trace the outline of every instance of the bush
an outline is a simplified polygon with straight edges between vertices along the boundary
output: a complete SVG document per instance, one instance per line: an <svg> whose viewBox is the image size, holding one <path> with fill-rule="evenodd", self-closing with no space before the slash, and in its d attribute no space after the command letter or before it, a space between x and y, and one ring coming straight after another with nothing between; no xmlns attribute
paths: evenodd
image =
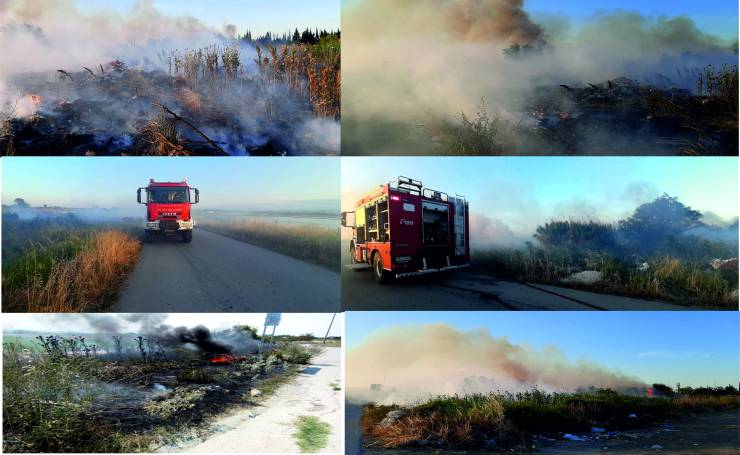
<svg viewBox="0 0 740 455"><path fill-rule="evenodd" d="M278 350L277 353L282 359L289 363L305 365L310 363L313 358L321 352L321 349L316 347L307 347L299 343L289 343Z"/></svg>
<svg viewBox="0 0 740 455"><path fill-rule="evenodd" d="M3 347L3 410L4 452L59 452L80 451L97 452L105 450L105 443L97 438L95 427L85 415L89 414L95 399L100 393L89 382L80 378L73 362L60 358L53 358L27 350L14 343L6 343Z"/></svg>

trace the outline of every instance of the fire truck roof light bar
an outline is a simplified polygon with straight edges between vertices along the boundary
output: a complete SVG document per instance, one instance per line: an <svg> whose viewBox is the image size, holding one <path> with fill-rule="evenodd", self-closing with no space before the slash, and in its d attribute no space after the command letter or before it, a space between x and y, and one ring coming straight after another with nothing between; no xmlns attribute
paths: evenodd
<svg viewBox="0 0 740 455"><path fill-rule="evenodd" d="M397 180L399 184L406 184L412 186L414 186L420 189L423 187L422 182L417 180L413 179L403 176L399 176Z"/></svg>

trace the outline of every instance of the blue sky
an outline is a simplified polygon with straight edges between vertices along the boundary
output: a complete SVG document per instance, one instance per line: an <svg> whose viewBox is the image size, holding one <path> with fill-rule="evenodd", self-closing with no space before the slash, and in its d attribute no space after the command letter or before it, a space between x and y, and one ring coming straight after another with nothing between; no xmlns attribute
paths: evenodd
<svg viewBox="0 0 740 455"><path fill-rule="evenodd" d="M348 354L369 335L383 328L414 324L445 323L462 330L469 330L484 327L495 337L507 336L513 344L528 344L537 349L549 346L559 347L570 360L587 359L629 375L634 375L649 383L662 382L673 386L677 382L687 385L717 385L736 384L740 377L740 312L701 312L347 312L345 322Z"/></svg>
<svg viewBox="0 0 740 455"><path fill-rule="evenodd" d="M451 194L460 193L468 198L472 212L501 220L516 232L526 234L543 221L555 218L595 218L605 221L613 221L631 213L638 204L650 201L666 192L696 209L715 213L726 219L738 216L738 158L647 157L502 157L348 158L342 160L342 200L343 210L351 210L355 199L376 186L403 175L420 180L428 187Z"/></svg>
<svg viewBox="0 0 740 455"><path fill-rule="evenodd" d="M646 16L653 17L668 16L687 16L692 18L703 31L726 38L736 38L738 27L738 4L736 0L713 0L709 1L679 0L572 0L561 2L549 0L525 0L525 9L535 16L539 14L555 14L568 17L578 22L585 20L597 13L612 12L618 10L639 12Z"/></svg>
<svg viewBox="0 0 740 455"><path fill-rule="evenodd" d="M726 39L737 39L738 31L738 4L736 0L714 0L706 1L684 0L572 0L563 1L542 0L524 0L524 9L536 19L539 15L557 15L569 18L577 24L597 14L614 12L619 10L637 12L650 17L660 17L687 16L692 18L700 29L707 33L719 36ZM344 0L343 5L351 5L365 0Z"/></svg>
<svg viewBox="0 0 740 455"><path fill-rule="evenodd" d="M136 189L146 185L150 179L169 181L179 181L184 178L201 192L202 208L242 208L255 204L324 199L338 199L339 185L339 164L337 159L318 157L264 158L150 157L115 157L105 158L61 157L40 158L6 157L2 160L2 200L5 205L22 196L31 205L58 205L68 207L95 207L104 208L136 206Z"/></svg>
<svg viewBox="0 0 740 455"><path fill-rule="evenodd" d="M214 1L192 0L153 0L153 4L159 11L176 16L189 15L219 29L228 24L236 25L240 34L251 28L253 33L262 34L267 31L282 32L296 28L305 27L324 29L338 29L340 24L340 0L220 0ZM130 10L135 0L76 0L81 10L89 12L105 9L111 9L124 13Z"/></svg>

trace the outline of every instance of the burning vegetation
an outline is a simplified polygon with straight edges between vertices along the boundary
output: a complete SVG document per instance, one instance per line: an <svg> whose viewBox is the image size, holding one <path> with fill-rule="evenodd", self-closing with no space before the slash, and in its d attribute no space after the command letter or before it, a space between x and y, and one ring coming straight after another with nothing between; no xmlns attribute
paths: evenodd
<svg viewBox="0 0 740 455"><path fill-rule="evenodd" d="M84 59L77 55L67 66L53 55L57 70L45 70L49 64L24 65L20 68L5 68L0 76L0 151L5 155L329 155L339 153L340 85L340 33L312 30L281 37L270 35L254 39L249 32L243 36L236 36L234 25L225 36L195 22L183 30L183 24L172 24L174 37L160 36L143 45L116 43L90 47L91 54ZM0 25L0 42L4 46L31 41L29 46L40 53L28 58L44 58L58 43L52 43L41 25L12 23ZM95 29L101 25L81 15L73 17L81 26ZM124 34L135 34L142 26L135 23ZM10 13L10 19L27 20L23 13ZM64 14L51 8L48 15L59 20L54 14ZM50 24L49 34L59 32ZM203 45L208 36L213 44ZM49 17L32 18L42 22ZM163 34L169 24L162 24Z"/></svg>
<svg viewBox="0 0 740 455"><path fill-rule="evenodd" d="M212 332L205 327L175 328L159 325L153 334L117 333L90 335L37 335L34 340L29 337L7 337L3 348L3 448L5 452L129 452L150 451L175 442L181 437L208 434L209 419L229 409L252 405L299 372L301 364L308 363L318 350L294 343L280 342L259 354L253 328L240 325L224 331Z"/></svg>
<svg viewBox="0 0 740 455"><path fill-rule="evenodd" d="M688 16L648 16L625 10L602 11L584 5L587 18L577 20L562 16L534 15L521 0L473 0L413 2L398 0L357 1L345 7L344 97L343 150L349 154L573 155L738 155L738 36L719 36L702 29ZM429 59L409 59L407 55L435 55Z"/></svg>

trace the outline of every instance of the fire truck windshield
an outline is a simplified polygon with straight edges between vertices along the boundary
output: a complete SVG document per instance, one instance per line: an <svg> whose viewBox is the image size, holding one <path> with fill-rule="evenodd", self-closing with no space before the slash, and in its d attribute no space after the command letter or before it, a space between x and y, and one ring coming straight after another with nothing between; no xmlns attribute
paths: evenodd
<svg viewBox="0 0 740 455"><path fill-rule="evenodd" d="M187 188L183 187L148 187L148 201L151 203L185 203L189 201L189 193Z"/></svg>

